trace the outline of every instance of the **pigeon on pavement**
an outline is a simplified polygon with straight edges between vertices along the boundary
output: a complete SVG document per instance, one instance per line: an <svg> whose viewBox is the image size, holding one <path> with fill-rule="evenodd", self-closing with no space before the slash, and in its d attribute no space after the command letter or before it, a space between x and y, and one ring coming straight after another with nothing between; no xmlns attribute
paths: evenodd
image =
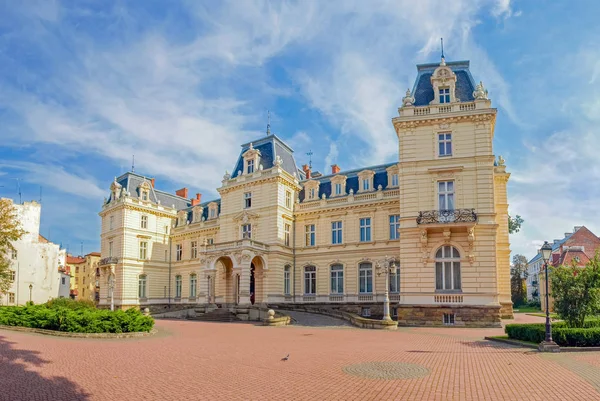
<svg viewBox="0 0 600 401"><path fill-rule="evenodd" d="M289 358L289 354L287 355L283 358L282 357L281 361L287 361Z"/></svg>

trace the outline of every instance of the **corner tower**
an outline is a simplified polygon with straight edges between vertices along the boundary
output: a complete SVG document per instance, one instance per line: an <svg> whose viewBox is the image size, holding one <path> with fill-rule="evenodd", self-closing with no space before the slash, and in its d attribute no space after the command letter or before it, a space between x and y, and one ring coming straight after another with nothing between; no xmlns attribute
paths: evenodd
<svg viewBox="0 0 600 401"><path fill-rule="evenodd" d="M412 92L407 90L397 117L392 119L399 141L400 237L400 257L402 276L401 299L398 311L399 320L412 324L442 324L500 326L500 317L512 317L512 305L510 295L510 275L506 185L509 177L501 157L497 161L493 151L494 128L497 110L493 108L482 83L476 85L470 73L468 61L447 62L442 58L441 63L417 65L417 78Z"/></svg>

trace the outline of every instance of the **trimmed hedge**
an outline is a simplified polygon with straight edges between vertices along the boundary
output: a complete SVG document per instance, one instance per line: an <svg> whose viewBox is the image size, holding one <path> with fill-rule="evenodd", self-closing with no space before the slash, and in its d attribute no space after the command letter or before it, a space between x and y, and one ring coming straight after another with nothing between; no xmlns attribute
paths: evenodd
<svg viewBox="0 0 600 401"><path fill-rule="evenodd" d="M591 319L585 321L584 328L569 328L565 322L557 322L552 324L552 336L554 341L561 346L586 347L591 347L600 346L600 319ZM538 343L542 342L545 338L545 324L539 323L534 324L509 324L505 326L505 331L509 338L513 339Z"/></svg>
<svg viewBox="0 0 600 401"><path fill-rule="evenodd" d="M149 316L145 316L138 310L133 308L126 311L119 310L115 311L96 309L94 305L86 302L67 300L54 300L45 304L24 306L11 306L0 307L0 325L17 326L78 333L113 333L148 332L153 328L154 320Z"/></svg>

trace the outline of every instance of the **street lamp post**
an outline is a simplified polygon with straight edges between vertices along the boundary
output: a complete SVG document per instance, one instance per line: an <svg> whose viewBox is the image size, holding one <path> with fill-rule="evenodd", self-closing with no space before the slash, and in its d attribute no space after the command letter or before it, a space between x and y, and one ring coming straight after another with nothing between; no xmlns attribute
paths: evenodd
<svg viewBox="0 0 600 401"><path fill-rule="evenodd" d="M385 275L385 296L384 294L383 320L387 321L391 321L389 303L389 273L396 269L395 258L386 256L383 260L377 262L376 267L377 275L379 276L383 274Z"/></svg>
<svg viewBox="0 0 600 401"><path fill-rule="evenodd" d="M31 284L29 284L29 290L30 294L29 301L32 302L32 291L33 285Z"/></svg>
<svg viewBox="0 0 600 401"><path fill-rule="evenodd" d="M544 262L545 276L545 307L546 311L545 334L545 340L539 344L539 350L543 352L559 352L560 348L552 339L551 325L549 307L549 286L548 267L549 261L552 251L552 247L546 240L541 248L542 258Z"/></svg>

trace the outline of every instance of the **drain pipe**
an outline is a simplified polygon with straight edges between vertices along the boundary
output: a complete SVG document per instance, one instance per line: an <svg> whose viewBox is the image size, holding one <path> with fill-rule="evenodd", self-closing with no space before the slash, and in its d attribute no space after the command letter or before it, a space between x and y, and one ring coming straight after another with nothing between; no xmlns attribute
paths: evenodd
<svg viewBox="0 0 600 401"><path fill-rule="evenodd" d="M172 242L171 233L169 233L169 263L168 268L169 266L169 272L168 277L169 275L168 294L168 302L169 308L170 310L171 302L171 282L172 258Z"/></svg>
<svg viewBox="0 0 600 401"><path fill-rule="evenodd" d="M296 303L296 218L294 212L295 204L294 202L293 213L292 225L293 237L293 290L293 302Z"/></svg>

